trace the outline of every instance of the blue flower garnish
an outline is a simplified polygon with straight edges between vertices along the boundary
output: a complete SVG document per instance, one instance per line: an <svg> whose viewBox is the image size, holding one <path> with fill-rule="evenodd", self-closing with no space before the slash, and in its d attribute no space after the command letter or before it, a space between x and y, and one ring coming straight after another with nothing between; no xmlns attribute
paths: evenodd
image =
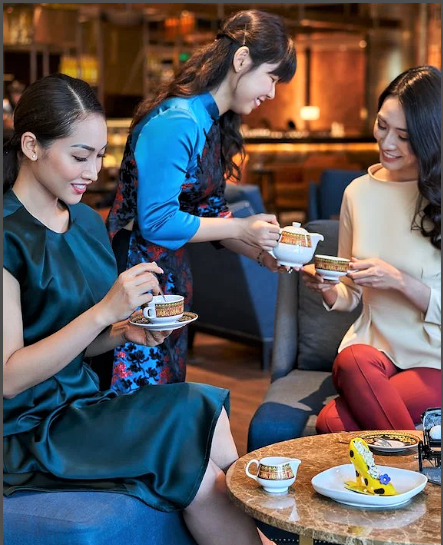
<svg viewBox="0 0 443 545"><path fill-rule="evenodd" d="M379 480L382 485L388 485L391 480L391 479L388 474L382 474L381 476L380 474Z"/></svg>

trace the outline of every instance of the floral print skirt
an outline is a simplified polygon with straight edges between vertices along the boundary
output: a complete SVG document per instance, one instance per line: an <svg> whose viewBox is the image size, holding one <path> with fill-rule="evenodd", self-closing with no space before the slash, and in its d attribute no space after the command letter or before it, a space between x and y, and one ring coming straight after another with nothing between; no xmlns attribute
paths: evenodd
<svg viewBox="0 0 443 545"><path fill-rule="evenodd" d="M187 337L187 326L172 332L161 345L150 347L129 343L117 347L114 352L114 361L111 388L121 395L132 392L147 384L164 384L181 382L185 381L186 371ZM192 288L192 276L190 266L184 248L174 251L155 245L147 246L135 223L129 245L127 269L141 262L150 262L154 261L164 270L164 274L159 278L159 282L165 294L172 294L183 295L185 299L185 310L191 310Z"/></svg>

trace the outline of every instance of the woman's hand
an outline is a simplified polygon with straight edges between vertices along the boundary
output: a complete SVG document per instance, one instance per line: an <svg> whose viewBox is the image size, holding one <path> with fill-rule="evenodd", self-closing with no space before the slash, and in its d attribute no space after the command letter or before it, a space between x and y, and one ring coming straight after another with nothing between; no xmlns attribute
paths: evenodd
<svg viewBox="0 0 443 545"><path fill-rule="evenodd" d="M357 285L364 287L368 287L380 289L401 289L402 283L402 273L397 269L388 263L378 258L362 259L353 258L349 267L351 271L348 275Z"/></svg>
<svg viewBox="0 0 443 545"><path fill-rule="evenodd" d="M301 270L302 275L302 279L307 288L314 292L319 293L323 295L326 292L335 291L335 287L338 282L331 281L324 279L316 273L315 266L314 264L303 266Z"/></svg>
<svg viewBox="0 0 443 545"><path fill-rule="evenodd" d="M163 343L164 340L170 335L171 331L151 331L145 328L139 326L133 325L128 321L123 332L124 342L132 342L136 344L147 346L156 346ZM142 311L136 311L132 317L142 316Z"/></svg>
<svg viewBox="0 0 443 545"><path fill-rule="evenodd" d="M268 269L272 272L285 273L291 272L290 268L278 264L277 260L268 252L263 250L261 256L259 259L262 265Z"/></svg>
<svg viewBox="0 0 443 545"><path fill-rule="evenodd" d="M280 230L278 222L275 215L267 214L257 214L241 220L243 228L242 230L241 239L246 243L254 246L258 246L267 251L271 250L276 246L280 236Z"/></svg>
<svg viewBox="0 0 443 545"><path fill-rule="evenodd" d="M106 295L96 306L96 307L105 326L125 319L133 313L135 309L152 300L153 295L160 293L158 281L154 274L163 274L163 270L154 263L141 263L121 273L114 284Z"/></svg>

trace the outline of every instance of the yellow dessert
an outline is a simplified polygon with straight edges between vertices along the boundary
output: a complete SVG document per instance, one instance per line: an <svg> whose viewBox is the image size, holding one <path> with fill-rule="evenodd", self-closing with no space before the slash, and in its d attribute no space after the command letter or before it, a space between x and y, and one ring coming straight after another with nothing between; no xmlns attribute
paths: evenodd
<svg viewBox="0 0 443 545"><path fill-rule="evenodd" d="M349 447L349 453L350 459L354 467L356 475L356 481L345 481L346 488L359 493L372 495L389 496L398 494L388 474L381 474L374 461L372 453L369 449L367 444L362 438L356 438L351 440Z"/></svg>

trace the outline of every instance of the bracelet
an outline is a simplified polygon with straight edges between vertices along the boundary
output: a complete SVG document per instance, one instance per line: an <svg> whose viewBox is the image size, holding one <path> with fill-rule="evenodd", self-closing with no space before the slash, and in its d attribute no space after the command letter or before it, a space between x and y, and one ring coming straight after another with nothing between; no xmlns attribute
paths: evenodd
<svg viewBox="0 0 443 545"><path fill-rule="evenodd" d="M264 265L261 259L265 251L266 250L262 249L261 250L257 256L256 260L259 265L259 266L264 267Z"/></svg>

